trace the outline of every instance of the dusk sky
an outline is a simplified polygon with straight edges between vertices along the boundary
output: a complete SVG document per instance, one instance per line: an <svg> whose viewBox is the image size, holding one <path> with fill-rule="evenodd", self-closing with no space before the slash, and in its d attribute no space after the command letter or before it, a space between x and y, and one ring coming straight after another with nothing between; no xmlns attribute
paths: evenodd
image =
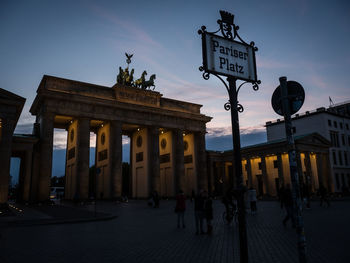
<svg viewBox="0 0 350 263"><path fill-rule="evenodd" d="M350 99L348 89L350 61L350 1L309 1L305 0L271 1L163 1L8 1L0 0L0 87L27 98L16 132L29 134L34 120L29 111L41 79L46 74L110 87L115 84L119 66L126 67L125 52L134 54L130 67L135 69L135 76L139 77L143 70L157 75L156 88L165 97L202 104L202 113L214 118L207 126L210 137L230 134L231 128L230 113L224 110L223 104L228 100L226 89L216 77L212 76L209 81L204 80L198 68L202 63L201 37L196 32L204 24L208 31L216 31L218 27L217 21L220 17L219 10L225 10L235 15L235 24L240 26L239 35L247 42L254 41L259 49L256 54L258 79L262 80L259 91L254 92L250 84L244 85L239 94L239 100L245 110L240 116L241 133L245 134L264 130L265 122L279 117L272 109L270 102L273 91L279 84L278 77L283 76L301 83L306 91L306 99L301 112L329 105L329 96L335 104Z"/></svg>

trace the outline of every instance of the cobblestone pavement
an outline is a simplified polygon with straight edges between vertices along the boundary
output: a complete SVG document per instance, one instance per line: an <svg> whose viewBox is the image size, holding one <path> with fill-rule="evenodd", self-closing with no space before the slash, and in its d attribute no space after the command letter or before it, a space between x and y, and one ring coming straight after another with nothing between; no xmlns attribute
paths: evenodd
<svg viewBox="0 0 350 263"><path fill-rule="evenodd" d="M176 216L173 212L175 201L162 201L159 209L147 207L146 201L132 201L128 203L117 204L104 202L97 205L97 210L119 216L114 220L74 224L47 225L24 227L0 228L0 263L25 262L44 262L48 263L65 262L121 262L199 262L203 263L226 262L239 262L239 246L237 225L225 225L222 218L223 206L219 201L214 201L214 232L212 236L202 235L195 235L193 211L193 206L189 201L185 217L187 228L181 229L176 228ZM350 232L350 201L339 202L333 202L330 208L320 208L317 202L312 202L312 209L303 212L306 232L308 262L323 263L350 262L349 250ZM284 216L284 211L280 209L277 202L270 201L258 202L258 213L254 215L247 214L247 223L249 250L249 262L283 262L287 263L298 262L295 231L290 225L285 228L281 223ZM95 208L90 206L84 208L91 211Z"/></svg>

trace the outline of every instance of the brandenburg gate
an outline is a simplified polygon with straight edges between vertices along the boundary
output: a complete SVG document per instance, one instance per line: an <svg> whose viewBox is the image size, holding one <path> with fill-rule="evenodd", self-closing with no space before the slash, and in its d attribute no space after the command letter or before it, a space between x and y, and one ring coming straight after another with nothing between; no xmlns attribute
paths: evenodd
<svg viewBox="0 0 350 263"><path fill-rule="evenodd" d="M128 66L125 70L121 69L117 79L117 83L112 87L107 87L50 76L44 75L37 90L37 95L31 107L30 112L37 117L34 126L35 133L40 139L34 150L32 179L31 186L32 200L43 201L49 198L52 167L53 143L54 128L62 128L67 131L66 172L65 199L88 199L91 194L89 183L89 171L90 131L96 133L96 154L95 158L96 174L93 189L94 194L99 198L111 199L120 197L122 193L122 135L130 136L131 194L133 198L147 198L151 192L155 190L162 196L174 196L179 189L185 190L186 194L191 194L192 190L208 189L205 142L206 124L211 118L200 113L201 105L166 98L160 93L150 89L156 75L151 75L150 84L145 79L146 71L140 79L133 81L133 69L129 75Z"/></svg>

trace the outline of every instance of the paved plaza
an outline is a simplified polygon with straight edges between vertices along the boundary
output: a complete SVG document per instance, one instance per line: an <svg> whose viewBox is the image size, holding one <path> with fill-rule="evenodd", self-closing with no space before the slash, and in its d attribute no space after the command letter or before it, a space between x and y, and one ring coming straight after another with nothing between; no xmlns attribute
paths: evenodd
<svg viewBox="0 0 350 263"><path fill-rule="evenodd" d="M239 246L237 224L225 225L222 219L224 208L220 201L214 201L214 231L212 236L204 235L195 235L193 204L188 201L186 215L186 228L176 228L176 216L174 212L175 200L161 201L159 209L147 207L146 201L136 201L132 200L128 203L98 202L96 217L107 219L103 221L80 222L78 216L85 218L94 215L94 205L62 208L59 213L47 211L44 207L37 209L24 208L22 214L31 214L35 218L39 218L43 224L23 224L9 225L0 217L0 263L27 262L65 263L70 262L183 262L239 262ZM331 208L320 208L317 202L312 202L312 208L303 212L305 222L308 262L327 263L350 262L349 250L350 232L350 201L338 201L332 203ZM254 215L247 214L247 223L249 250L249 262L283 262L287 263L298 262L295 230L289 225L285 228L282 224L284 212L276 201L260 201L258 205L258 214ZM70 216L76 220L76 224L65 220L63 215ZM54 219L58 223L62 220L61 224L44 224ZM81 213L72 211L78 209L84 209Z"/></svg>

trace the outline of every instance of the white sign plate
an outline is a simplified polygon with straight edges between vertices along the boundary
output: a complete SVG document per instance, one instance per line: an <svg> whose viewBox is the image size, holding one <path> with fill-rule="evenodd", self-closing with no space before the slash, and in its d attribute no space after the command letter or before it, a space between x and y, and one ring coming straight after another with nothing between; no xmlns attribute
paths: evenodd
<svg viewBox="0 0 350 263"><path fill-rule="evenodd" d="M252 82L257 82L256 70L255 55L254 47L218 36L211 33L202 33L203 55L203 65L206 72L218 74Z"/></svg>

